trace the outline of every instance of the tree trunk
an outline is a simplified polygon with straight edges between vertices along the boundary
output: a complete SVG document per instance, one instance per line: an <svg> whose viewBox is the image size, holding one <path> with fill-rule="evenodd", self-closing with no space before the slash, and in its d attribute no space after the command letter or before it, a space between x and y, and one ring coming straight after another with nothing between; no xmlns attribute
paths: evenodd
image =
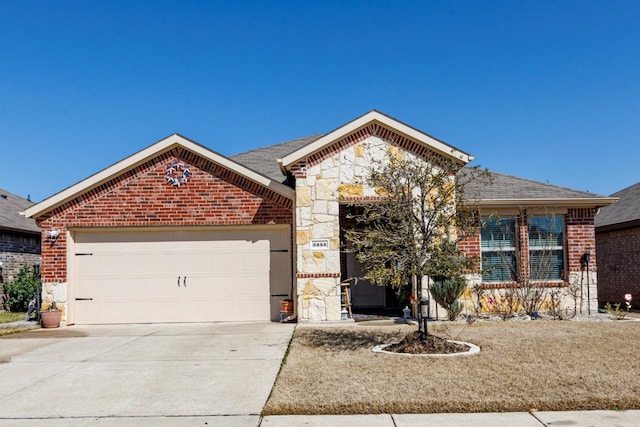
<svg viewBox="0 0 640 427"><path fill-rule="evenodd" d="M414 274L412 277L412 282L418 291L417 296L418 308L419 332L425 335L428 335L427 326L427 320L428 316L423 318L422 313L422 302L423 298L428 298L428 296L423 294L422 283L422 278Z"/></svg>

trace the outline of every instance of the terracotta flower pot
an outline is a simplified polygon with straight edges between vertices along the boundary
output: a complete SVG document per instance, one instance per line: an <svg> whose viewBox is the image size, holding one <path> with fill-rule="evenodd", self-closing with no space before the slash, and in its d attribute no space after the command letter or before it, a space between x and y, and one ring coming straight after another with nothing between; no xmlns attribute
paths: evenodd
<svg viewBox="0 0 640 427"><path fill-rule="evenodd" d="M291 301L280 301L281 308L281 312L293 312L293 302Z"/></svg>
<svg viewBox="0 0 640 427"><path fill-rule="evenodd" d="M39 314L41 314L41 323L43 328L56 328L60 326L62 312L58 310L55 311L43 311Z"/></svg>

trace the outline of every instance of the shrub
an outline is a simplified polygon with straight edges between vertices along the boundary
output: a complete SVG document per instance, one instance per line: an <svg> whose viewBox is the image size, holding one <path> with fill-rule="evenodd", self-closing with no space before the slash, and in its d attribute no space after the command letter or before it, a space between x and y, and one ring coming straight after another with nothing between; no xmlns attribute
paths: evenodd
<svg viewBox="0 0 640 427"><path fill-rule="evenodd" d="M36 296L38 284L38 279L30 267L25 264L19 270L13 282L4 282L3 287L6 298L4 305L6 310L13 312L26 312L28 309L28 304Z"/></svg>
<svg viewBox="0 0 640 427"><path fill-rule="evenodd" d="M615 303L613 304L609 302L605 304L605 309L611 314L618 320L623 320L628 316L628 312L629 310L627 307L627 311L621 308L621 303Z"/></svg>
<svg viewBox="0 0 640 427"><path fill-rule="evenodd" d="M447 313L449 320L455 320L462 310L464 306L458 300L464 291L467 285L466 280L460 277L458 278L451 278L436 282L430 287L430 291L435 301L447 310Z"/></svg>

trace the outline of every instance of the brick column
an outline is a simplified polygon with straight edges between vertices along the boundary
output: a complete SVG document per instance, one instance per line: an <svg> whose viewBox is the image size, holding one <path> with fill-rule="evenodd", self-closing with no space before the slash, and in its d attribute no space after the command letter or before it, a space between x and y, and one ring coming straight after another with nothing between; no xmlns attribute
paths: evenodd
<svg viewBox="0 0 640 427"><path fill-rule="evenodd" d="M597 259L595 239L595 228L594 223L595 209L591 208L568 209L566 220L567 246L567 266L569 273L569 281L572 283L579 283L583 288L583 304L581 308L583 313L587 313L590 306L591 313L597 313L598 306L597 271ZM582 254L590 253L589 271L586 271L586 266L581 263ZM589 284L589 288L587 291L587 277Z"/></svg>

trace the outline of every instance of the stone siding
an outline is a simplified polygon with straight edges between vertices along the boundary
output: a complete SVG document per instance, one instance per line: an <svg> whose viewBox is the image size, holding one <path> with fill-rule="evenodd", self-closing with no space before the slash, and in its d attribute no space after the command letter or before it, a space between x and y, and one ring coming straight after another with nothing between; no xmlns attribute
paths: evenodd
<svg viewBox="0 0 640 427"><path fill-rule="evenodd" d="M373 165L388 158L390 153L399 156L410 156L418 162L417 156L412 152L404 150L378 136L379 133L387 134L387 130L367 128L333 144L310 157L307 162L301 162L296 168L296 206L297 284L299 321L306 322L337 321L341 319L340 281L341 275L340 236L340 204L363 200L375 200L380 198L379 190L366 185L365 181ZM320 251L313 248L311 242L316 239L329 241L329 246L326 250ZM408 141L403 144L412 147Z"/></svg>

